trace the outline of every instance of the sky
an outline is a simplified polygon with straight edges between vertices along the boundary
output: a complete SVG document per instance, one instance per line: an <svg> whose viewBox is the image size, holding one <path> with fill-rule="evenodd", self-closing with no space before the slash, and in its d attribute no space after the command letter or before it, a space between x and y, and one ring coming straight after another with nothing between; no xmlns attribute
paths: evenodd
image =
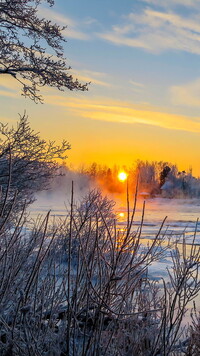
<svg viewBox="0 0 200 356"><path fill-rule="evenodd" d="M91 82L88 92L63 92L44 87L41 92L45 104L36 104L20 96L20 88L17 82L7 76L1 76L0 89L1 121L15 124L19 113L26 111L33 129L40 133L42 138L54 140L59 143L63 139L67 139L72 147L68 154L67 165L79 166L95 162L110 165L131 165L137 159L148 160L167 161L177 164L180 170L186 170L192 167L195 175L200 176L200 5L199 0L68 0L55 0L55 6L50 8L44 2L40 9L40 15L60 24L69 26L63 31L67 41L64 45L64 52L68 63L72 68L71 73L83 83Z"/></svg>

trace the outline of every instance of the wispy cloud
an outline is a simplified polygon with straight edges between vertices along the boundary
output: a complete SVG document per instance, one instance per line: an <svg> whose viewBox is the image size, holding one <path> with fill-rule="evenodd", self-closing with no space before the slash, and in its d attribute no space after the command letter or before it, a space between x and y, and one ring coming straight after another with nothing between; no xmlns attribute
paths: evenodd
<svg viewBox="0 0 200 356"><path fill-rule="evenodd" d="M20 97L18 93L21 91L21 87L18 81L9 75L5 74L1 74L0 89L0 95L6 97L10 97L15 98Z"/></svg>
<svg viewBox="0 0 200 356"><path fill-rule="evenodd" d="M140 12L133 12L124 17L122 23L117 25L113 26L111 30L103 33L98 33L97 36L112 43L125 46L142 48L151 52L158 53L168 50L183 51L198 54L200 54L200 29L199 18L200 12L186 17L170 11L156 11L152 8L146 8Z"/></svg>
<svg viewBox="0 0 200 356"><path fill-rule="evenodd" d="M144 88L146 86L143 84L132 80L128 81L131 83L129 84L133 84L132 85L140 88Z"/></svg>
<svg viewBox="0 0 200 356"><path fill-rule="evenodd" d="M112 86L107 80L109 76L107 73L93 71L81 69L76 71L71 70L70 73L74 76L72 77L76 77L81 81L87 82L91 82L93 84L106 87L110 87Z"/></svg>
<svg viewBox="0 0 200 356"><path fill-rule="evenodd" d="M141 0L145 3L151 4L162 7L174 7L178 5L180 5L184 7L196 7L200 5L199 2L199 0L165 0Z"/></svg>
<svg viewBox="0 0 200 356"><path fill-rule="evenodd" d="M6 97L17 98L17 93L5 90L1 90L0 88L0 96Z"/></svg>
<svg viewBox="0 0 200 356"><path fill-rule="evenodd" d="M47 97L46 102L60 106L69 110L73 114L85 118L116 123L137 124L153 125L162 128L176 130L182 130L190 132L200 132L200 117L195 118L163 112L156 108L149 105L133 105L132 103L108 99L105 98L89 99L69 97L67 101L61 96L50 96Z"/></svg>
<svg viewBox="0 0 200 356"><path fill-rule="evenodd" d="M145 85L141 83L131 80L129 80L129 82L131 85L131 89L135 92L140 94L141 93L142 93L145 87Z"/></svg>
<svg viewBox="0 0 200 356"><path fill-rule="evenodd" d="M108 82L109 75L107 73L94 71L83 69L76 70L76 71L71 69L70 72L74 79L77 78L80 82L87 83L91 82L91 85L94 85L106 87L110 87L113 85L112 84ZM20 94L21 92L21 86L19 82L15 79L9 75L3 74L1 76L0 88L0 92L1 96L7 97L20 98L19 92ZM45 87L43 91L41 91L41 95L42 94L44 98L44 102L46 102L46 95L50 95L55 92L55 89L50 87Z"/></svg>
<svg viewBox="0 0 200 356"><path fill-rule="evenodd" d="M90 35L89 34L84 32L81 28L80 23L69 17L61 14L51 9L47 8L43 8L41 7L38 12L41 18L42 17L47 18L51 20L53 22L55 22L63 26L67 26L67 28L63 31L63 35L67 38L70 38L82 40L86 40L90 39Z"/></svg>
<svg viewBox="0 0 200 356"><path fill-rule="evenodd" d="M83 23L88 26L95 24L99 24L98 20L89 16L83 20Z"/></svg>
<svg viewBox="0 0 200 356"><path fill-rule="evenodd" d="M188 106L191 107L200 107L200 78L199 78L194 81L181 85L172 86L170 89L171 100L174 105Z"/></svg>

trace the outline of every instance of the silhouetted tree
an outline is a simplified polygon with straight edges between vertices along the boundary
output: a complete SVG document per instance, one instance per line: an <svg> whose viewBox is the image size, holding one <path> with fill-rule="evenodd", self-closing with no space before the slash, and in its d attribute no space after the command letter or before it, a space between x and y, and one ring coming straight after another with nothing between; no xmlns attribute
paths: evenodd
<svg viewBox="0 0 200 356"><path fill-rule="evenodd" d="M165 166L161 172L160 175L160 187L164 185L162 184L164 184L166 179L168 175L171 170L172 169L168 166Z"/></svg>
<svg viewBox="0 0 200 356"><path fill-rule="evenodd" d="M35 132L31 129L26 115L24 114L17 125L17 129L13 127L9 128L8 125L0 123L0 185L5 195L7 187L9 188L9 194L13 195L17 190L21 208L25 200L28 203L32 202L34 198L34 193L47 188L50 180L55 174L58 168L58 164L54 161L57 159L64 159L67 157L65 152L71 148L69 144L65 139L59 147L52 141L47 142L39 137L39 134Z"/></svg>
<svg viewBox="0 0 200 356"><path fill-rule="evenodd" d="M42 98L39 92L39 88L47 85L58 89L62 91L65 89L87 91L87 84L81 84L68 73L71 68L66 64L66 60L63 55L63 49L62 42L65 41L61 31L65 28L53 23L47 19L38 17L38 7L44 0L0 0L0 24L1 28L0 37L0 74L6 74L11 76L17 80L22 86L22 95L30 98L36 102L41 102ZM51 7L54 3L54 0L46 0Z"/></svg>

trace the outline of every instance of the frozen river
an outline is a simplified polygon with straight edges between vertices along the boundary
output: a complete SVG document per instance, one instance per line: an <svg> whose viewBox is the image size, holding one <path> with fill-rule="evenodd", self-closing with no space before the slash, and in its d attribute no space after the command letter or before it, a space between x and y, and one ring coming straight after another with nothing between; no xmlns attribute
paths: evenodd
<svg viewBox="0 0 200 356"><path fill-rule="evenodd" d="M184 199L171 199L156 198L152 199L146 199L144 219L143 234L148 237L153 237L157 232L164 218L167 216L166 223L165 221L164 229L166 236L179 236L184 233L185 237L188 238L188 244L191 236L193 236L196 226L197 230L196 243L200 244L200 223L197 221L200 216L200 199L194 199L190 200ZM135 225L139 224L141 220L143 202L142 199L138 200L136 212L135 217ZM126 215L126 209L122 207L118 208L118 212L121 216L121 212ZM123 221L120 222L123 224Z"/></svg>
<svg viewBox="0 0 200 356"><path fill-rule="evenodd" d="M165 224L162 230L162 234L164 234L165 241L167 244L169 239L174 241L180 239L181 242L184 236L185 237L188 250L190 249L190 245L192 242L195 230L197 230L196 239L197 250L200 246L200 223L198 223L198 219L200 216L200 199L173 199L156 198L152 199L147 199L145 205L146 203L144 218L144 222L141 236L145 244L151 241L158 232L164 218L167 216ZM31 207L31 215L36 217L39 214L45 215L51 209L51 215L61 218L66 216L66 207L69 203L70 197L70 193L48 191L40 194L36 202ZM172 265L170 251L168 251L159 262L155 262L149 269L150 278L160 281L161 276L162 277L168 280L167 266L169 269ZM125 230L127 216L126 201L125 197L121 196L110 196L116 201L115 210L119 222L118 229ZM134 220L133 229L137 230L140 224L142 214L144 199L138 199L136 211ZM80 193L74 198L77 202L81 200ZM200 298L198 297L196 301L199 308L200 306Z"/></svg>
<svg viewBox="0 0 200 356"><path fill-rule="evenodd" d="M191 239L189 238L193 236L196 226L197 230L196 243L200 245L200 223L198 223L198 218L200 218L200 199L173 199L155 198L153 199L147 199L145 203L145 208L144 221L142 233L143 237L153 238L157 232L164 218L167 217L164 228L165 234L167 236L179 236L184 234L189 244ZM47 191L39 194L35 203L31 207L31 214L36 217L39 214L45 215L51 209L51 215L62 217L66 216L66 207L69 203L70 197L70 192L66 193L60 192ZM122 227L126 225L127 214L126 201L125 197L112 195L108 197L116 201L115 210L119 220L119 223ZM144 199L138 199L134 221L135 227L139 225L141 220ZM81 194L80 193L76 196L75 194L75 201L77 202L81 200ZM132 205L130 200L130 210Z"/></svg>

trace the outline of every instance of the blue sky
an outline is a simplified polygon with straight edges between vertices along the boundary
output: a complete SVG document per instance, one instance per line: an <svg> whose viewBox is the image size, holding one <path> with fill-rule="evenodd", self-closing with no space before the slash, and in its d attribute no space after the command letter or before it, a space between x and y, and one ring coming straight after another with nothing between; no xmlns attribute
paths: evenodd
<svg viewBox="0 0 200 356"><path fill-rule="evenodd" d="M74 69L88 71L84 76L93 79L93 83L101 78L102 82L106 82L108 85L95 87L95 94L110 94L114 97L133 100L139 102L146 102L164 108L172 109L181 114L198 115L200 102L194 104L193 89L200 89L198 81L200 74L199 58L200 52L200 2L189 0L183 1L179 0L169 1L156 0L136 1L111 1L85 1L75 0L63 1L56 1L52 14L52 19L57 17L63 24L69 24L66 33L67 42L65 52ZM186 90L189 94L186 102L184 94Z"/></svg>
<svg viewBox="0 0 200 356"><path fill-rule="evenodd" d="M181 169L186 169L193 165L195 174L200 175L199 159L200 147L199 139L200 129L200 68L199 64L200 50L200 0L148 0L144 1L118 0L101 1L83 0L56 0L54 7L43 6L40 10L40 15L69 27L63 32L67 41L64 45L65 56L72 67L72 74L83 82L92 81L87 93L62 93L49 89L43 92L45 105L36 105L19 96L19 88L5 78L1 87L1 106L2 120L15 121L18 113L25 109L29 113L32 126L44 136L58 141L65 137L73 144L68 163L76 165L96 161L109 164L120 163L131 164L135 159L168 160L178 164Z"/></svg>

